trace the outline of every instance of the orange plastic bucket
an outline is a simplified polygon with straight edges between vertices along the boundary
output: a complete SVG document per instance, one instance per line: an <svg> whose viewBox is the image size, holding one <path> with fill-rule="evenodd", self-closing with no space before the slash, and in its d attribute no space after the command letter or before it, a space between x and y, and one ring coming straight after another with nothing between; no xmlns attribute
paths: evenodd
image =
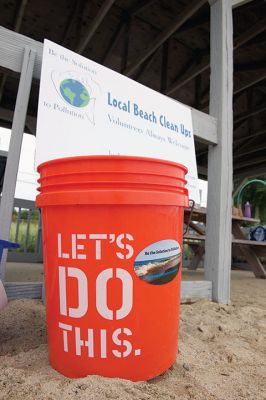
<svg viewBox="0 0 266 400"><path fill-rule="evenodd" d="M79 378L92 374L129 379L134 381L151 379L165 371L175 362L177 350L180 292L183 209L189 205L185 179L186 167L174 163L150 158L115 156L89 156L59 159L47 162L37 167L40 174L40 193L37 197L37 205L42 211L46 298L49 356L52 367L66 376Z"/></svg>

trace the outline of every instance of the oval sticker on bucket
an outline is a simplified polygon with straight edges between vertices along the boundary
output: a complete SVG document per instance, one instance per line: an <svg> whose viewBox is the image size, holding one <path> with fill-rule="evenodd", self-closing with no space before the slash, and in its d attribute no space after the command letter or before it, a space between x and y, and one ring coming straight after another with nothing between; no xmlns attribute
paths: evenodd
<svg viewBox="0 0 266 400"><path fill-rule="evenodd" d="M141 251L136 258L134 263L134 267L136 275L142 280L148 283L156 285L160 285L169 282L174 279L178 272L180 265L182 257L181 247L177 241L173 240L161 240L150 245Z"/></svg>

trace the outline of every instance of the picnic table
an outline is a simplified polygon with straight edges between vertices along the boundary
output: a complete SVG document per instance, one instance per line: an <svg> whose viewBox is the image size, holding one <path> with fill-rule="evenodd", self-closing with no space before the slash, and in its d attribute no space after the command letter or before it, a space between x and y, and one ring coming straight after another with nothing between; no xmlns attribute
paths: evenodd
<svg viewBox="0 0 266 400"><path fill-rule="evenodd" d="M232 254L238 256L240 255L245 257L246 261L257 278L262 278L266 279L266 271L259 257L266 257L266 242L250 241L252 240L247 239L241 228L242 227L248 224L259 224L260 220L258 219L243 217L232 215ZM194 270L198 267L199 263L203 256L205 251L205 235L206 213L206 208L197 208L199 209L194 209L191 221L189 217L190 211L189 209L185 209L185 223L188 223L189 227L189 233L184 234L184 243L187 243L194 252L194 258L191 260L190 269Z"/></svg>

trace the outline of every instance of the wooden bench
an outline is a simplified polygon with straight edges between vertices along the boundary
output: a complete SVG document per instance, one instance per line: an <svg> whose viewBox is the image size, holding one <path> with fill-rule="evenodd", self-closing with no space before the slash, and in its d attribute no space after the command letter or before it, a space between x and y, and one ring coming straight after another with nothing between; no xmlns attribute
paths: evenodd
<svg viewBox="0 0 266 400"><path fill-rule="evenodd" d="M257 224L261 221L257 219L242 217L232 216L232 254L244 256L247 262L257 278L262 278L266 279L266 271L259 257L266 257L266 242L259 242L248 240L240 227L249 224ZM206 223L206 209L200 208L202 209L196 209L193 213L192 219L189 223L189 227L193 232L193 234L189 233L184 235L184 243L187 243L194 252L194 258L191 260L190 269L196 269L205 252L205 230L202 226L195 223L196 222ZM185 210L185 222L189 222L189 210Z"/></svg>

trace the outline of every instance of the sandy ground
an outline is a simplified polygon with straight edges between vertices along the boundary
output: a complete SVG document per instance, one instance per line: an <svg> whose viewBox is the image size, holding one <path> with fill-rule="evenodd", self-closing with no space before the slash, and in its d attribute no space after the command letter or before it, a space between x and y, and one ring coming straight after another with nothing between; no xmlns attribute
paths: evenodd
<svg viewBox="0 0 266 400"><path fill-rule="evenodd" d="M134 383L117 379L110 379L94 376L76 380L67 379L51 369L48 362L45 326L45 308L39 300L18 300L11 302L0 314L0 399L9 400L63 400L82 399L91 400L114 399L154 400L163 399L227 400L248 399L261 400L266 398L266 281L255 279L251 272L232 271L232 305L224 306L206 301L200 301L190 305L182 305L179 351L179 355L174 366L164 374L151 381ZM195 273L185 273L186 279L202 279L202 272ZM14 269L10 268L8 273L17 278Z"/></svg>

